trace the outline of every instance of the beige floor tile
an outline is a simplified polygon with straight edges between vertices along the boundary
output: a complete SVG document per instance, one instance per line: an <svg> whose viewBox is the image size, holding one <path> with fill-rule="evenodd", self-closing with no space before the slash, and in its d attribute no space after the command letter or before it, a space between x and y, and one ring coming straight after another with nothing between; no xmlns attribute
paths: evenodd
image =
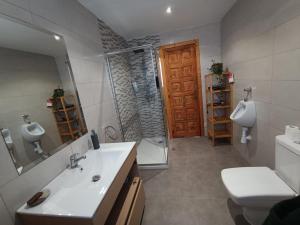
<svg viewBox="0 0 300 225"><path fill-rule="evenodd" d="M213 147L207 138L191 138L175 139L170 142L169 159L169 168L166 170L156 170L152 171L142 170L141 174L144 180L145 191L146 195L146 206L142 225L248 225L241 214L241 209L230 200L222 182L220 174L223 168L243 166L247 166L247 164L231 146L223 146Z"/></svg>

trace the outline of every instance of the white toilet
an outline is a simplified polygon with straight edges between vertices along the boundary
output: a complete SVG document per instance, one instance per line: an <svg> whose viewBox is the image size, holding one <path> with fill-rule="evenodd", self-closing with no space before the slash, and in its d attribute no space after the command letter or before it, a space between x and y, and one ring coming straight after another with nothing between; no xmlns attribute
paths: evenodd
<svg viewBox="0 0 300 225"><path fill-rule="evenodd" d="M275 166L275 171L272 170L266 167L245 167L225 169L221 172L222 179L225 186L230 195L231 199L237 204L241 206L243 210L243 214L246 220L252 225L261 225L267 216L271 207L276 203L280 201L294 197L300 193L300 144L296 144L285 135L276 136L276 153L275 157L276 161Z"/></svg>

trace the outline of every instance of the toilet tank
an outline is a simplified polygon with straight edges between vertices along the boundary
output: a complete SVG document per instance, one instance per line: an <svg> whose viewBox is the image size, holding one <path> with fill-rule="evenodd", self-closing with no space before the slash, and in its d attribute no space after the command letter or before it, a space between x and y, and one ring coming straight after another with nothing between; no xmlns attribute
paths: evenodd
<svg viewBox="0 0 300 225"><path fill-rule="evenodd" d="M281 179L285 181L286 184L296 192L299 194L300 192L300 144L296 144L285 135L281 135L276 137L275 162L275 168L278 175Z"/></svg>

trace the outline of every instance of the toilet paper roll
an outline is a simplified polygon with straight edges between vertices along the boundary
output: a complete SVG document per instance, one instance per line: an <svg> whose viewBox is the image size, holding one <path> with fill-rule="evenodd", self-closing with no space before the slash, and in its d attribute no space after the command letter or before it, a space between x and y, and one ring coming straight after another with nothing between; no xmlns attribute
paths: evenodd
<svg viewBox="0 0 300 225"><path fill-rule="evenodd" d="M291 125L287 125L285 131L285 135L289 138L294 142L300 142L300 131L299 127Z"/></svg>

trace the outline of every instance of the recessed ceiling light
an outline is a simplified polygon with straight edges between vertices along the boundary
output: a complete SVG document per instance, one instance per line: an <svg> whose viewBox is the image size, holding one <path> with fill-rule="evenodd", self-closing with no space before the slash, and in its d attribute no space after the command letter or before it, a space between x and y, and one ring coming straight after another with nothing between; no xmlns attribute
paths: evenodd
<svg viewBox="0 0 300 225"><path fill-rule="evenodd" d="M172 9L171 6L168 6L166 10L166 11L167 14L171 14L172 13Z"/></svg>
<svg viewBox="0 0 300 225"><path fill-rule="evenodd" d="M58 41L62 38L58 35L54 35L54 39Z"/></svg>

